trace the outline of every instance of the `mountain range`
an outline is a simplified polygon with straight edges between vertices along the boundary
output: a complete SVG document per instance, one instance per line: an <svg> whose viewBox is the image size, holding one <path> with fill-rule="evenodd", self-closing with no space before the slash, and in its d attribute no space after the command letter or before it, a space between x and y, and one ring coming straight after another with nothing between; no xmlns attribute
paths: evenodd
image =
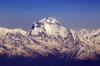
<svg viewBox="0 0 100 66"><path fill-rule="evenodd" d="M9 29L1 27L0 28L0 55L6 55L8 57L14 57L21 56L26 58L30 57L34 59L34 58L43 57L48 58L46 57L53 56L57 56L58 59L60 59L64 58L66 60L70 59L71 60L78 60L76 61L83 60L99 60L100 58L100 29L94 30L90 30L84 29L82 28L81 30L77 31L70 28L67 28L61 25L55 18L51 17L45 17L45 18L36 22L34 22L30 30L28 31L23 30L19 28L15 29Z"/></svg>

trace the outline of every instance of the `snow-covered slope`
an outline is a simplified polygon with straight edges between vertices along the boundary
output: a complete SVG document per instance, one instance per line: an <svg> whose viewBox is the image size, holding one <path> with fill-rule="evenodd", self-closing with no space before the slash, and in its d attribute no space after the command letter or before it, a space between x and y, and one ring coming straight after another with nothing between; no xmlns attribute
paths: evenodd
<svg viewBox="0 0 100 66"><path fill-rule="evenodd" d="M24 35L27 33L27 32L23 30L18 28L19 29L9 29L1 27L0 28L0 35L6 35L8 33L20 33Z"/></svg>
<svg viewBox="0 0 100 66"><path fill-rule="evenodd" d="M51 17L47 17L34 23L33 24L32 28L27 32L20 29L12 29L0 28L0 35L5 35L5 36L0 38L0 54L7 54L8 56L15 55L21 55L26 57L30 56L32 57L36 57L40 55L47 57L49 54L56 55L60 55L60 58L66 57L66 59L83 59L81 60L88 59L95 59L99 58L100 54L100 29L91 31L89 31L85 29L83 29L78 32L69 28L64 27L55 19Z"/></svg>

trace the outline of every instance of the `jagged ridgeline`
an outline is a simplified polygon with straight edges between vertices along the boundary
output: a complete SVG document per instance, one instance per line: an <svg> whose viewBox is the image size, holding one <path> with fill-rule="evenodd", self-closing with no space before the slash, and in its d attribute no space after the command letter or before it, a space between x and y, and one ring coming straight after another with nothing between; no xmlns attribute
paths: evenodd
<svg viewBox="0 0 100 66"><path fill-rule="evenodd" d="M5 57L6 56L12 58L10 57L14 57L29 58L36 59L37 57L37 62L41 57L42 61L44 57L46 60L50 60L51 57L52 61L54 59L59 60L59 62L63 60L64 64L66 64L67 60L83 60L81 61L88 60L99 60L100 58L100 29L88 31L88 30L82 28L80 31L76 31L72 29L68 28L67 28L63 26L55 19L51 17L47 17L43 19L33 23L32 28L27 32L23 30L18 28L19 29L9 29L0 27L0 53L1 57ZM54 61L50 62L53 63L53 62ZM0 61L1 63L1 59Z"/></svg>

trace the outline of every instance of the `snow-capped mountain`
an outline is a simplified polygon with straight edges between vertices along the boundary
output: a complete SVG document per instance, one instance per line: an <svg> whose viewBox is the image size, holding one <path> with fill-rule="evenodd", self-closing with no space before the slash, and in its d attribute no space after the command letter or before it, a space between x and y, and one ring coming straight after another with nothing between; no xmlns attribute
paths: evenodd
<svg viewBox="0 0 100 66"><path fill-rule="evenodd" d="M78 32L69 28L64 27L55 19L51 17L47 17L43 19L33 23L32 28L27 32L23 30L19 29L12 29L0 28L0 35L4 35L0 37L0 54L7 54L9 56L17 56L15 55L21 56L19 55L26 57L35 57L40 56L40 55L45 57L49 56L49 54L55 55L59 55L59 58L74 59L82 60L87 59L95 59L99 58L100 54L100 29L92 31L91 32L85 29L83 29Z"/></svg>
<svg viewBox="0 0 100 66"><path fill-rule="evenodd" d="M48 35L49 36L56 36L54 37L61 36L63 38L67 36L67 30L66 32L67 28L66 28L61 25L60 24L57 20L51 17L47 17L39 21L34 23L31 31L31 35L38 35L40 33L44 33Z"/></svg>

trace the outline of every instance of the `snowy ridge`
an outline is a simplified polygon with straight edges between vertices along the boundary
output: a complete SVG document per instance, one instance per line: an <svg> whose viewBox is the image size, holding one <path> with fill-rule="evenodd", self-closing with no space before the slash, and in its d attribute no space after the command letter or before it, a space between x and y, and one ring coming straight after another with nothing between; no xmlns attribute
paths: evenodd
<svg viewBox="0 0 100 66"><path fill-rule="evenodd" d="M6 35L8 33L20 33L24 35L27 33L27 32L19 28L17 29L9 29L1 27L0 28L0 35Z"/></svg>
<svg viewBox="0 0 100 66"><path fill-rule="evenodd" d="M34 22L32 27L30 31L27 32L23 30L19 29L14 29L0 28L0 35L6 35L8 36L0 37L0 54L7 54L8 56L12 56L21 55L25 57L31 56L32 57L36 57L40 55L47 57L50 54L54 55L58 55L62 56L60 58L66 57L66 59L82 59L80 60L89 59L96 59L100 57L100 29L91 31L85 30L87 29L82 29L78 32L69 28L63 27L57 20L52 17L45 17L45 18L36 22Z"/></svg>
<svg viewBox="0 0 100 66"><path fill-rule="evenodd" d="M49 23L58 24L56 23L60 24L57 20L52 17L45 17L45 18L39 21L40 22Z"/></svg>

